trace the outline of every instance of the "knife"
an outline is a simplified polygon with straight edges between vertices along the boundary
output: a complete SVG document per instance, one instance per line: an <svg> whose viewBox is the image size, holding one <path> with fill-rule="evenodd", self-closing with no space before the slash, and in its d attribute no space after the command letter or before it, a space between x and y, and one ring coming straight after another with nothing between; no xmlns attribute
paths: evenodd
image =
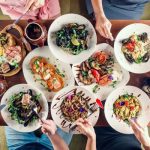
<svg viewBox="0 0 150 150"><path fill-rule="evenodd" d="M1 106L0 104L0 112L6 105L7 104L2 104Z"/></svg>

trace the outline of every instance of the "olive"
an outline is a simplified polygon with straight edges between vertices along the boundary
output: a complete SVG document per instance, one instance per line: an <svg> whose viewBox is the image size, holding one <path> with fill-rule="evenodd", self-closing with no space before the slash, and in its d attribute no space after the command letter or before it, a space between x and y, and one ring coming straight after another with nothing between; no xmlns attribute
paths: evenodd
<svg viewBox="0 0 150 150"><path fill-rule="evenodd" d="M131 55L124 53L126 59L131 63L135 62L134 61L134 60Z"/></svg>
<svg viewBox="0 0 150 150"><path fill-rule="evenodd" d="M140 40L144 42L146 42L148 38L148 34L145 32L140 35L139 36Z"/></svg>
<svg viewBox="0 0 150 150"><path fill-rule="evenodd" d="M146 53L143 57L142 63L143 62L147 62L149 59L149 53Z"/></svg>
<svg viewBox="0 0 150 150"><path fill-rule="evenodd" d="M120 42L123 44L123 45L131 42L130 37L129 39L125 39Z"/></svg>
<svg viewBox="0 0 150 150"><path fill-rule="evenodd" d="M56 38L56 44L57 46L61 46L61 42L62 44L61 39L57 38Z"/></svg>
<svg viewBox="0 0 150 150"><path fill-rule="evenodd" d="M28 89L27 92L31 97L33 94L31 89Z"/></svg>

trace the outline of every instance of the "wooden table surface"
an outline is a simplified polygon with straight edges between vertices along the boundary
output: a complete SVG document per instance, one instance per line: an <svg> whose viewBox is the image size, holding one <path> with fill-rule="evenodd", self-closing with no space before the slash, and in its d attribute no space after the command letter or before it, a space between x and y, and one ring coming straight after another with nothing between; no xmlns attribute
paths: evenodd
<svg viewBox="0 0 150 150"><path fill-rule="evenodd" d="M115 38L119 31L124 27L132 23L142 23L150 25L150 21L146 20L135 21L133 20L111 20L112 26L112 33L114 38ZM136 74L130 73L130 80L128 84L129 85L137 86L137 87L141 88L141 84L144 77L150 77L150 72L143 74ZM6 79L8 86L8 88L14 85L22 83L26 83L25 79L24 78L22 70L19 73L11 77L7 77ZM101 110L98 122L97 121L97 126L108 126L108 124L106 120L105 121L104 112L105 111ZM1 30L7 25L12 23L14 21L10 20L3 20L5 21L0 21L0 30ZM106 41L107 40L103 38L98 34L97 33L98 40L98 44L101 43L106 43ZM27 24L27 21L21 21L17 24L19 25L24 29ZM47 28L48 29L52 21L50 21L46 20L48 21L43 21L43 22ZM6 125L1 116L0 114L0 126ZM113 46L114 42L109 41L107 41L107 43L109 42L109 44Z"/></svg>

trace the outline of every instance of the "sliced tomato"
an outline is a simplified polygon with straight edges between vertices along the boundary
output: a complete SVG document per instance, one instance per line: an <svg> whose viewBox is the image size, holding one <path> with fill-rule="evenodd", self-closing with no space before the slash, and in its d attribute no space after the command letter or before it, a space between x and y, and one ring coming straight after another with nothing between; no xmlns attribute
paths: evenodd
<svg viewBox="0 0 150 150"><path fill-rule="evenodd" d="M135 47L135 43L128 43L127 45L126 43L126 48L131 52L133 52Z"/></svg>
<svg viewBox="0 0 150 150"><path fill-rule="evenodd" d="M96 52L98 53L94 54L94 58L95 56L100 64L104 64L105 63L107 58L107 54L104 52Z"/></svg>
<svg viewBox="0 0 150 150"><path fill-rule="evenodd" d="M100 64L104 64L106 61L107 57L105 53L101 52L101 53L98 58Z"/></svg>

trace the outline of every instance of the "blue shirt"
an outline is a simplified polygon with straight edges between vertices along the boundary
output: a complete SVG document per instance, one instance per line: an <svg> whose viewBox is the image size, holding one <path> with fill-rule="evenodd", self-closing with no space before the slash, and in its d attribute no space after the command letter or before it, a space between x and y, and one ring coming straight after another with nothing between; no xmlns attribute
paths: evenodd
<svg viewBox="0 0 150 150"><path fill-rule="evenodd" d="M45 146L40 144L41 143L30 143L26 144L16 149L17 150L54 150L50 148L50 149L46 147Z"/></svg>
<svg viewBox="0 0 150 150"><path fill-rule="evenodd" d="M140 18L143 13L145 4L148 2L150 2L150 0L102 0L103 6L104 11L107 18L110 19L140 19ZM91 2L91 0L86 0L87 9L89 14L92 14L93 12L93 8Z"/></svg>

